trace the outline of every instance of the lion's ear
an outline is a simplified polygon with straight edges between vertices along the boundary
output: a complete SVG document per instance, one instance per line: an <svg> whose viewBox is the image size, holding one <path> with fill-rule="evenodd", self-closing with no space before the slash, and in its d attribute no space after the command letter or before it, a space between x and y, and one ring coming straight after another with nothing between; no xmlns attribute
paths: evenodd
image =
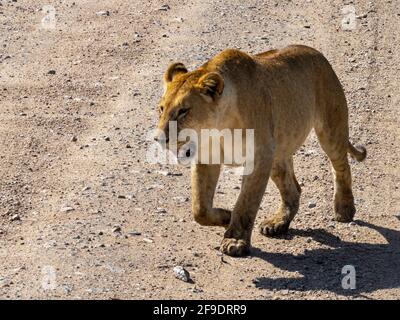
<svg viewBox="0 0 400 320"><path fill-rule="evenodd" d="M202 76L198 81L197 87L200 89L201 94L207 98L207 99L211 98L214 100L219 97L222 93L224 88L224 81L222 77L219 73L215 72L211 72Z"/></svg>
<svg viewBox="0 0 400 320"><path fill-rule="evenodd" d="M188 71L184 65L183 63L177 62L178 63L174 63L169 66L164 74L164 84L171 82L176 75L180 73L187 73Z"/></svg>

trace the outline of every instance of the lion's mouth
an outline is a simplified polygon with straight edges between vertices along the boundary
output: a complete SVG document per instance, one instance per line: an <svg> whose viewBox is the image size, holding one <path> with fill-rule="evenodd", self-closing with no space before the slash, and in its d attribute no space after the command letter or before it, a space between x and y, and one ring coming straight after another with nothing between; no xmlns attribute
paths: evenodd
<svg viewBox="0 0 400 320"><path fill-rule="evenodd" d="M188 141L190 142L181 142L177 144L176 149L176 156L178 163L183 164L185 165L190 163L195 157L197 148L196 144L192 141Z"/></svg>
<svg viewBox="0 0 400 320"><path fill-rule="evenodd" d="M161 146L161 148L172 156L173 162L177 164L181 164L186 165L190 164L195 158L197 151L197 143L189 138L185 141L180 141L176 139L165 139L157 141Z"/></svg>

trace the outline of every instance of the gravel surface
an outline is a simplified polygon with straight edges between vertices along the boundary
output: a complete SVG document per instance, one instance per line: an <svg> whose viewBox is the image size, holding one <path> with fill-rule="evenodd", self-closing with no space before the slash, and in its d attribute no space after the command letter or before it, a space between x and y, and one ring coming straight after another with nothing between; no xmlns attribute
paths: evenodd
<svg viewBox="0 0 400 320"><path fill-rule="evenodd" d="M400 10L397 1L341 1L216 0L164 1L71 0L67 1L0 0L0 298L75 299L394 299L400 298L399 104L400 62ZM300 210L287 236L277 239L266 238L254 230L252 255L246 258L233 258L221 255L218 250L224 229L198 226L191 216L190 173L187 168L168 165L153 165L146 162L147 135L157 122L156 105L162 93L161 82L162 74L169 63L182 60L191 70L228 46L255 53L291 44L305 44L322 51L332 64L344 86L349 104L351 141L367 146L369 158L363 163L351 162L357 211L355 223L343 224L333 221L332 202L333 184L328 160L312 134L295 156L295 168L303 190ZM240 178L227 170L220 179L215 205L231 209L240 191ZM275 186L270 182L255 224L278 207L280 199ZM346 265L354 265L356 273L356 289L343 289L341 270ZM191 282L180 281L173 271L178 266L190 273Z"/></svg>

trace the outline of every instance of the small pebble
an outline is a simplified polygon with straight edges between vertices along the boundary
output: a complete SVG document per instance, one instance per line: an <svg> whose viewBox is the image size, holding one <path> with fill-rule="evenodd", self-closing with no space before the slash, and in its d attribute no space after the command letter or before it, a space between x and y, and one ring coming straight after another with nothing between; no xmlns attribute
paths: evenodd
<svg viewBox="0 0 400 320"><path fill-rule="evenodd" d="M173 269L173 271L175 275L176 278L185 282L190 282L191 280L189 272L181 266L175 266Z"/></svg>
<svg viewBox="0 0 400 320"><path fill-rule="evenodd" d="M10 219L12 221L17 221L21 220L20 216L17 214L13 215Z"/></svg>
<svg viewBox="0 0 400 320"><path fill-rule="evenodd" d="M134 230L133 231L129 231L128 234L128 235L133 236L140 236L141 234L142 233Z"/></svg>
<svg viewBox="0 0 400 320"><path fill-rule="evenodd" d="M171 172L167 171L160 170L156 172L164 176L170 176L171 174Z"/></svg>
<svg viewBox="0 0 400 320"><path fill-rule="evenodd" d="M316 207L316 204L312 202L309 202L308 207L308 208L312 208Z"/></svg>
<svg viewBox="0 0 400 320"><path fill-rule="evenodd" d="M113 233L120 233L121 231L121 227L119 226L115 226L112 230Z"/></svg>
<svg viewBox="0 0 400 320"><path fill-rule="evenodd" d="M170 6L168 4L165 4L161 5L161 7L157 10L162 11L166 11L170 9Z"/></svg>
<svg viewBox="0 0 400 320"><path fill-rule="evenodd" d="M99 11L95 13L99 16L109 16L110 14L111 13L107 10L103 10L105 11Z"/></svg>

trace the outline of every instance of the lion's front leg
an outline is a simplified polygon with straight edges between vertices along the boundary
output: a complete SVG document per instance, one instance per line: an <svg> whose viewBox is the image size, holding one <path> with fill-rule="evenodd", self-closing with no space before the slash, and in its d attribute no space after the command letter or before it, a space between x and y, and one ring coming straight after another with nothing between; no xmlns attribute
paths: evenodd
<svg viewBox="0 0 400 320"><path fill-rule="evenodd" d="M192 209L195 221L202 225L209 226L219 226L228 227L231 217L231 211L219 208L213 208L213 200L216 187L220 172L220 165L213 165L197 164L192 167Z"/></svg>
<svg viewBox="0 0 400 320"><path fill-rule="evenodd" d="M241 191L231 217L231 221L222 241L220 249L223 253L232 256L242 256L249 253L251 242L251 235L254 224L254 221L267 185L271 168L272 159L262 159L256 164L252 173L248 175L243 176L242 187Z"/></svg>

